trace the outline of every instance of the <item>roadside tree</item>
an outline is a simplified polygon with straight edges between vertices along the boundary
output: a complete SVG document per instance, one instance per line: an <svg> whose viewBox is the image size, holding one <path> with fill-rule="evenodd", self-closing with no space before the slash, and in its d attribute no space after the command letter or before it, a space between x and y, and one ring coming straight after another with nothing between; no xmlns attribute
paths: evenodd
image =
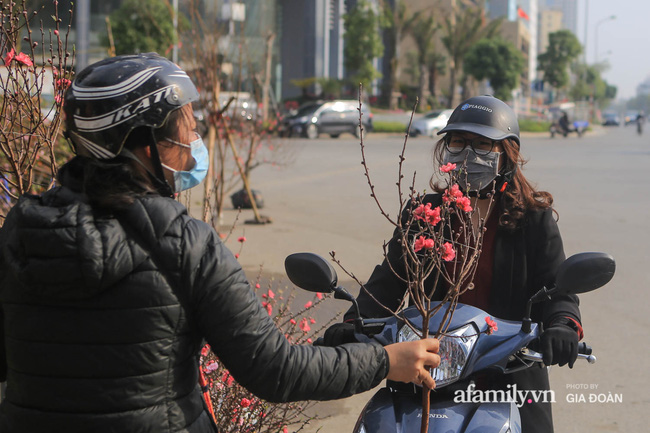
<svg viewBox="0 0 650 433"><path fill-rule="evenodd" d="M412 20L412 16L409 12L404 0L400 0L395 4L394 8L384 5L384 13L386 25L386 38L389 42L386 48L384 55L388 62L390 70L389 77L385 78L384 94L384 98L389 105L389 108L393 110L398 108L399 97L401 96L399 79L400 77L400 64L402 60L400 49L400 44L407 35L408 28Z"/></svg>
<svg viewBox="0 0 650 433"><path fill-rule="evenodd" d="M355 83L362 83L365 88L370 88L372 81L383 76L373 65L374 59L381 56L384 52L384 46L381 39L380 29L386 26L383 17L383 13L379 13L367 0L360 0L344 17L345 36L344 59L345 68L350 72Z"/></svg>
<svg viewBox="0 0 650 433"><path fill-rule="evenodd" d="M573 60L575 60L582 51L582 47L576 36L568 30L561 30L549 34L549 44L546 52L538 55L538 70L542 71L544 81L552 86L557 90L563 90L569 83L569 66Z"/></svg>
<svg viewBox="0 0 650 433"><path fill-rule="evenodd" d="M441 26L435 20L433 15L425 16L419 15L415 15L409 25L410 33L414 40L417 48L416 56L417 60L419 76L418 85L418 97L421 103L426 102L428 98L430 65L431 59L435 54L435 36ZM426 107L426 104L421 105Z"/></svg>
<svg viewBox="0 0 650 433"><path fill-rule="evenodd" d="M610 100L616 97L616 87L610 85L602 78L602 74L606 69L606 65L601 64L595 65L585 65L581 63L573 66L572 71L577 78L575 84L571 87L570 94L573 100L586 100L592 98L598 105L603 106L607 105Z"/></svg>
<svg viewBox="0 0 650 433"><path fill-rule="evenodd" d="M167 57L177 40L172 20L173 12L168 1L162 0L124 0L119 8L110 15L110 32L103 37L104 45L112 49L108 35L112 34L114 45L114 51L115 55L151 52L156 52ZM179 29L185 28L187 20L184 16L179 14Z"/></svg>
<svg viewBox="0 0 650 433"><path fill-rule="evenodd" d="M510 100L512 96L512 90L518 86L520 76L524 69L524 60L522 55L512 43L499 38L492 39L483 39L473 46L464 58L465 72L478 80L488 79L494 91L494 96L502 100Z"/></svg>
<svg viewBox="0 0 650 433"><path fill-rule="evenodd" d="M486 19L483 8L473 7L454 11L444 22L442 41L449 55L450 84L449 91L449 98L448 107L456 106L459 102L456 97L456 87L458 84L458 77L463 71L463 62L466 55L469 51L480 39L492 37L497 34L500 28L502 20L500 19L489 21Z"/></svg>

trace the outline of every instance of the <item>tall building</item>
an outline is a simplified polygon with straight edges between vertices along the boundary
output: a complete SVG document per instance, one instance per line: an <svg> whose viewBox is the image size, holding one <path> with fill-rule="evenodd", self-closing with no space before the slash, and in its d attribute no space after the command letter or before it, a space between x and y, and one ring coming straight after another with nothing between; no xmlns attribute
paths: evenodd
<svg viewBox="0 0 650 433"><path fill-rule="evenodd" d="M528 86L534 81L537 67L538 39L538 0L487 0L486 5L488 16L493 19L500 18L504 18L506 22L502 25L502 33L504 37L514 43L517 48L521 50L527 62L525 76L522 76L521 88L528 94Z"/></svg>
<svg viewBox="0 0 650 433"><path fill-rule="evenodd" d="M538 49L538 53L545 53L548 46L549 40L549 34L563 29L562 19L563 15L561 10L546 9L548 10L541 10L539 14Z"/></svg>
<svg viewBox="0 0 650 433"><path fill-rule="evenodd" d="M313 77L335 78L340 79L344 78L343 57L344 42L343 35L343 16L346 10L346 2L342 0L279 0L281 36L280 40L282 88L282 98L293 97L300 94L300 89L291 84L291 80Z"/></svg>
<svg viewBox="0 0 650 433"><path fill-rule="evenodd" d="M488 0L486 3L486 7L488 15L491 19L503 17L508 21L516 21L517 17L517 0Z"/></svg>
<svg viewBox="0 0 650 433"><path fill-rule="evenodd" d="M558 10L562 12L562 28L569 30L577 36L578 34L578 7L577 0L540 0L540 10Z"/></svg>
<svg viewBox="0 0 650 433"><path fill-rule="evenodd" d="M525 66L520 77L520 88L522 89L524 97L530 95L530 86L534 78L535 70L530 71L531 55L531 35L526 25L521 20L516 20L514 21L507 21L502 24L501 33L502 37L507 41L511 42L521 53L525 62Z"/></svg>

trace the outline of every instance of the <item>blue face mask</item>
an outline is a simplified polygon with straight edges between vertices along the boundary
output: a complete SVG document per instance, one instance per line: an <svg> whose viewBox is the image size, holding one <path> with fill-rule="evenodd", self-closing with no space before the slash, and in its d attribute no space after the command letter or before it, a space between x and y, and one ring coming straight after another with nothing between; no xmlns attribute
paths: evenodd
<svg viewBox="0 0 650 433"><path fill-rule="evenodd" d="M162 166L173 172L174 182L174 192L178 192L190 189L197 185L206 177L209 164L209 156L208 151L200 136L197 133L197 138L188 145L169 139L165 140L185 148L191 148L191 154L196 163L190 171L183 171L174 169L166 165L161 163Z"/></svg>

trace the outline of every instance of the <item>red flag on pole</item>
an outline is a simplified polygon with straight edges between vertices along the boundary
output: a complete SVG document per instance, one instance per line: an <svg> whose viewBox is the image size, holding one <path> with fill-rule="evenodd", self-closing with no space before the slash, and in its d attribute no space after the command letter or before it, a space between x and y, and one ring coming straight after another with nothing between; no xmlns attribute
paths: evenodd
<svg viewBox="0 0 650 433"><path fill-rule="evenodd" d="M530 19L527 13L520 7L518 7L517 14L518 12L518 16L526 20L528 20Z"/></svg>

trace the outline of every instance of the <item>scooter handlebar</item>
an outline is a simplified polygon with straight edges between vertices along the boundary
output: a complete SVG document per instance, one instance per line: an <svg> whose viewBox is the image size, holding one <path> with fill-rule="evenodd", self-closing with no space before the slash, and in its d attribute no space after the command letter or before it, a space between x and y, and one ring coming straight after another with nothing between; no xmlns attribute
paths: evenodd
<svg viewBox="0 0 650 433"><path fill-rule="evenodd" d="M584 342L579 344L578 349L578 359L585 359L588 363L593 364L597 361L597 358L591 354L592 352L592 348ZM524 349L522 356L525 359L529 361L538 362L543 363L543 357L541 353L536 352L529 349Z"/></svg>

